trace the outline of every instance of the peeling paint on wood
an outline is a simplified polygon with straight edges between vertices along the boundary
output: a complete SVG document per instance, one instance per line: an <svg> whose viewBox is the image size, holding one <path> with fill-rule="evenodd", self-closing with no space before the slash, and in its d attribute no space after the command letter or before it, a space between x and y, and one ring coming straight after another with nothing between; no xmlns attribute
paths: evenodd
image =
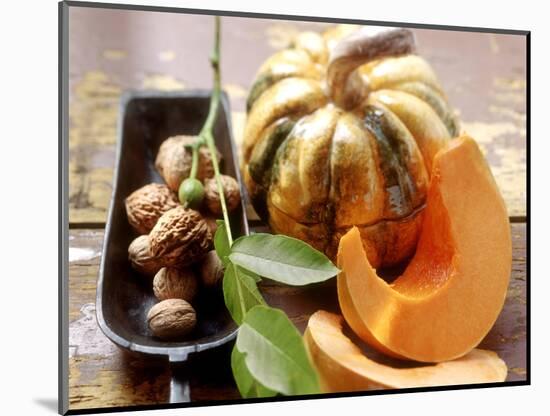
<svg viewBox="0 0 550 416"><path fill-rule="evenodd" d="M108 49L103 51L102 55L104 59L115 61L121 60L126 58L128 55L127 51L114 49Z"/></svg>
<svg viewBox="0 0 550 416"><path fill-rule="evenodd" d="M102 356L86 355L71 357L69 365L70 376L69 381L69 406L70 410L100 407L113 407L152 404L166 403L168 398L169 374L164 366L145 365L141 362L137 362L124 353L119 353L112 356Z"/></svg>
<svg viewBox="0 0 550 416"><path fill-rule="evenodd" d="M90 260L101 255L101 253L92 249L84 248L69 247L69 262L75 262L79 261Z"/></svg>
<svg viewBox="0 0 550 416"><path fill-rule="evenodd" d="M112 184L113 168L91 168L85 165L79 166L69 162L69 181L70 185L69 200L69 220L71 224L88 223L104 223L108 209L112 192Z"/></svg>
<svg viewBox="0 0 550 416"><path fill-rule="evenodd" d="M89 71L81 79L75 82L69 112L70 123L69 132L69 220L71 224L105 223L112 192L112 180L115 157L115 148L120 101L122 90L106 73L99 71ZM184 84L172 76L159 74L151 74L143 77L141 89L180 90L184 88Z"/></svg>
<svg viewBox="0 0 550 416"><path fill-rule="evenodd" d="M172 76L163 74L151 74L147 75L143 78L142 85L142 89L165 91L171 91L182 90L185 88L185 84L183 82Z"/></svg>
<svg viewBox="0 0 550 416"><path fill-rule="evenodd" d="M69 346L71 349L70 357L75 357L81 355L100 355L109 356L113 354L117 351L117 347L103 335L97 323L96 316L96 309L94 303L85 303L80 309L81 317L70 323L69 328Z"/></svg>
<svg viewBox="0 0 550 416"><path fill-rule="evenodd" d="M496 77L493 82L494 86L500 89L518 91L525 92L527 84L525 79L519 78L514 78Z"/></svg>
<svg viewBox="0 0 550 416"><path fill-rule="evenodd" d="M70 125L69 138L70 151L83 142L98 145L113 145L116 141L116 122L118 114L118 105L122 89L105 73L101 71L91 71L84 74L79 82L75 84L69 110Z"/></svg>
<svg viewBox="0 0 550 416"><path fill-rule="evenodd" d="M509 217L524 217L526 213L526 194L527 184L525 134L525 129L518 126L511 121L493 123L477 122L462 122L463 132L472 136L478 143L482 151L489 162L491 169L508 209ZM511 140L514 145L507 145L507 140Z"/></svg>
<svg viewBox="0 0 550 416"><path fill-rule="evenodd" d="M81 80L75 84L73 88L69 111L70 124L69 129L69 219L70 223L104 221L108 207L112 189L112 177L114 158L114 146L116 139L116 126L118 114L118 105L122 89L118 86L104 73L100 71L90 71L83 75Z"/></svg>
<svg viewBox="0 0 550 416"><path fill-rule="evenodd" d="M164 62L168 62L172 61L176 58L176 54L175 52L171 50L166 50L168 51L163 51L158 53L158 57L160 61Z"/></svg>

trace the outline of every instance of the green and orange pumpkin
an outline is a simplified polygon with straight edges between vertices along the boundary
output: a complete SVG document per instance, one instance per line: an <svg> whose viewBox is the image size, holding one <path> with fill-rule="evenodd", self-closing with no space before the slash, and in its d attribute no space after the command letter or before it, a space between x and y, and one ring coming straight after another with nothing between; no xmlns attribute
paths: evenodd
<svg viewBox="0 0 550 416"><path fill-rule="evenodd" d="M414 52L414 37L407 29L361 28L354 26L338 26L322 34L310 32L301 33L290 47L273 55L261 66L248 96L242 167L244 180L252 203L259 215L270 224L273 231L301 238L334 259L340 238L353 226L358 228L370 262L375 267L397 264L414 253L421 226L433 156L447 141L458 134L458 125L439 82L429 64Z"/></svg>

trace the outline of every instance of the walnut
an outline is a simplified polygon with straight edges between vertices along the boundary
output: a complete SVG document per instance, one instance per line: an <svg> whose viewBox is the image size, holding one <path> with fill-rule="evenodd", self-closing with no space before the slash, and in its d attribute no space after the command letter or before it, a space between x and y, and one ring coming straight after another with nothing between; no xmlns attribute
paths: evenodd
<svg viewBox="0 0 550 416"><path fill-rule="evenodd" d="M162 257L165 264L185 266L189 265L199 260L205 255L212 245L212 236L206 222L198 212L190 209L186 209L181 205L163 214L149 234L149 238L151 253L155 256Z"/></svg>
<svg viewBox="0 0 550 416"><path fill-rule="evenodd" d="M142 235L133 240L128 249L128 255L132 266L137 272L153 277L163 266L161 260L153 255L150 250L149 239L147 235Z"/></svg>
<svg viewBox="0 0 550 416"><path fill-rule="evenodd" d="M240 188L238 182L230 176L224 175L220 175L227 208L230 213L239 206L241 200L240 197ZM205 196L205 201L206 205L211 212L218 215L222 215L222 209L216 180L213 178L204 180Z"/></svg>
<svg viewBox="0 0 550 416"><path fill-rule="evenodd" d="M218 286L223 280L224 270L223 265L215 250L210 250L207 254L203 259L200 264L200 268L199 268L201 280L204 286L210 288L214 288Z"/></svg>
<svg viewBox="0 0 550 416"><path fill-rule="evenodd" d="M164 267L158 271L153 280L153 290L155 295L159 300L172 299L182 299L191 302L197 292L197 279L193 271L188 268Z"/></svg>
<svg viewBox="0 0 550 416"><path fill-rule="evenodd" d="M160 146L155 162L155 166L169 187L173 191L177 192L182 181L189 176L192 162L192 151L184 146L194 143L196 136L179 135L168 138ZM196 178L202 181L207 178L214 177L214 172L210 152L206 146L202 146L199 150L199 164ZM217 152L218 161L221 161L221 155Z"/></svg>
<svg viewBox="0 0 550 416"><path fill-rule="evenodd" d="M206 214L208 215L204 215L203 217L207 224L212 235L213 236L214 236L217 230L217 219L219 219L215 217L210 214Z"/></svg>
<svg viewBox="0 0 550 416"><path fill-rule="evenodd" d="M196 313L192 306L187 301L180 299L168 299L160 302L153 306L149 311L147 315L147 320L149 327L155 336L160 338L169 340L183 337L191 331L196 326Z"/></svg>
<svg viewBox="0 0 550 416"><path fill-rule="evenodd" d="M152 183L142 187L135 191L126 198L125 203L128 220L131 226L140 234L148 234L154 226L163 213L179 205L179 201L175 193L170 190L165 184Z"/></svg>

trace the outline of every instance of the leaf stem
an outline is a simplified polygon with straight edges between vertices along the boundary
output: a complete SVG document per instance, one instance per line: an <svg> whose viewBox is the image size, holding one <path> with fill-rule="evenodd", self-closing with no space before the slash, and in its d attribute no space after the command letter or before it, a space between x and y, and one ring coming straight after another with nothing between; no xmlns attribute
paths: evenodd
<svg viewBox="0 0 550 416"><path fill-rule="evenodd" d="M215 16L215 40L214 49L210 58L211 64L214 74L214 83L211 96L209 112L204 125L199 135L201 141L208 146L210 153L219 195L223 214L223 218L226 225L226 229L229 246L231 246L233 242L227 207L217 158L217 150L214 142L213 129L214 124L218 111L221 93L221 81L219 64L220 60L220 20L219 16Z"/></svg>

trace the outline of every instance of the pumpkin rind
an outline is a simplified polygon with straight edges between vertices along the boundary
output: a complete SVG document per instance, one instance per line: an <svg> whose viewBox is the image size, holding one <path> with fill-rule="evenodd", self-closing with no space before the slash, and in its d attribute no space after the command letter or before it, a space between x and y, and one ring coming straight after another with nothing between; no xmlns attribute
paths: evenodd
<svg viewBox="0 0 550 416"><path fill-rule="evenodd" d="M303 239L333 256L338 246L334 239L355 225L364 229L365 242L370 244L370 258L375 266L392 265L409 257L413 252L418 237L420 214L426 198L432 156L456 133L456 123L433 71L423 59L415 55L381 59L363 65L356 71L371 93L357 107L347 110L332 102L326 86L327 67L331 48L345 35L353 32L353 27L339 26L322 35L309 32L298 35L291 47L273 55L261 66L248 96L248 116L244 134L242 171L246 187L257 213L270 224L273 230ZM407 235L397 247L388 246L401 232ZM391 228L389 237L374 235Z"/></svg>

